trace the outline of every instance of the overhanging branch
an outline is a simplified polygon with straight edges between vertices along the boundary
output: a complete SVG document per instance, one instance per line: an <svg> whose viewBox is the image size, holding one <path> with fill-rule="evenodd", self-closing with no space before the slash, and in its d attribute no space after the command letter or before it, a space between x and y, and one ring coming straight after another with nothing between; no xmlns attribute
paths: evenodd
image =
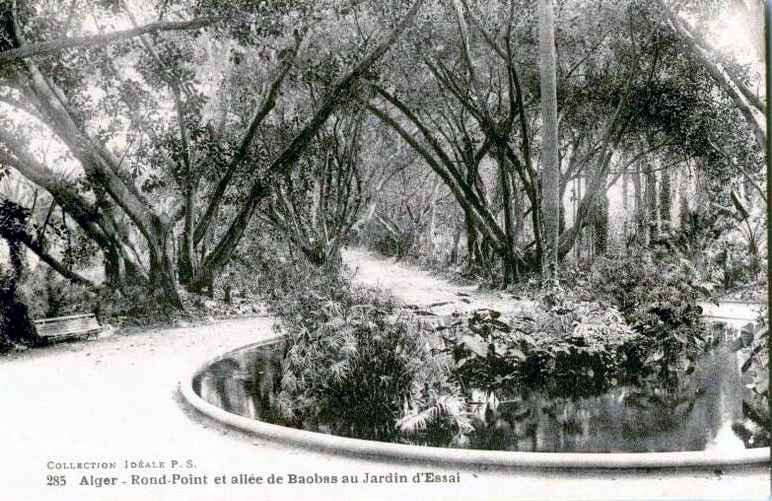
<svg viewBox="0 0 772 501"><path fill-rule="evenodd" d="M80 47L96 47L154 32L193 30L209 26L219 19L210 16L181 22L157 22L126 30L122 30L110 33L87 36L64 38L47 42L31 43L19 48L0 52L0 66L18 60L38 55L44 55L56 53L66 49Z"/></svg>

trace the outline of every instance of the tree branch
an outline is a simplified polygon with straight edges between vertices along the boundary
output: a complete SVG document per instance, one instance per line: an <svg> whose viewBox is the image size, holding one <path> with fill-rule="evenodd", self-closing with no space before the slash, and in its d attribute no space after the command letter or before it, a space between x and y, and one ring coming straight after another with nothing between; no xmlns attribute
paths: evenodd
<svg viewBox="0 0 772 501"><path fill-rule="evenodd" d="M157 22L126 30L117 31L112 33L87 36L62 38L57 40L28 44L19 48L0 52L0 67L11 62L39 55L53 54L70 48L87 47L96 47L154 32L193 30L208 26L219 20L219 18L206 17L180 22Z"/></svg>
<svg viewBox="0 0 772 501"><path fill-rule="evenodd" d="M230 257L241 239L258 204L271 190L271 186L266 183L272 177L287 172L302 154L315 135L342 101L347 98L355 82L363 76L388 51L398 38L413 22L425 0L416 0L406 14L387 36L366 56L349 71L334 81L311 118L274 160L263 177L258 177L252 185L247 196L247 200L231 223L223 237L213 251L204 260L200 268L210 274L222 267ZM208 279L201 274L197 281Z"/></svg>
<svg viewBox="0 0 772 501"><path fill-rule="evenodd" d="M762 102L747 89L744 84L736 79L718 62L713 59L711 51L702 45L691 32L663 0L656 0L660 7L665 13L672 28L688 46L692 53L723 90L727 93L754 130L756 142L763 151L766 147L766 140L767 134L765 117L763 116L765 108Z"/></svg>
<svg viewBox="0 0 772 501"><path fill-rule="evenodd" d="M284 79L292 67L292 63L298 51L299 43L296 43L292 51L283 62L278 73L272 82L267 93L255 111L249 126L243 136L236 152L226 168L225 173L218 183L211 197L210 202L204 214L196 227L193 238L196 245L201 241L218 210L224 195L237 169L246 158L256 132L263 121L275 106L277 97L281 86Z"/></svg>
<svg viewBox="0 0 772 501"><path fill-rule="evenodd" d="M13 239L22 243L40 258L40 259L65 278L79 285L83 285L92 290L99 288L94 283L75 272L69 269L46 251L26 233L21 234L15 233L12 235L7 234L0 224L0 236L9 240Z"/></svg>

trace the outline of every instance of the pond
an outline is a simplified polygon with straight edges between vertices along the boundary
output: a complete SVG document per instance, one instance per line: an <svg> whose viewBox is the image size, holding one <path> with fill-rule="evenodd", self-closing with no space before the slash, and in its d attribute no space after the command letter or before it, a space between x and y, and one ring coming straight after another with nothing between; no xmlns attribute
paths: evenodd
<svg viewBox="0 0 772 501"><path fill-rule="evenodd" d="M654 387L618 386L601 395L587 398L548 398L533 393L526 395L497 395L474 392L470 400L478 402L474 419L475 431L450 443L429 444L435 446L534 452L652 452L709 450L726 451L745 449L746 444L733 424L743 419L743 400L749 399L750 393L740 369L743 359L742 351L734 351L729 340L714 348L698 361L695 371L681 381L677 390ZM195 377L192 387L202 399L229 412L270 423L285 425L276 408L282 370L283 342L234 352L214 363ZM330 428L322 424L309 430L325 432ZM729 328L725 337L730 340L737 332Z"/></svg>

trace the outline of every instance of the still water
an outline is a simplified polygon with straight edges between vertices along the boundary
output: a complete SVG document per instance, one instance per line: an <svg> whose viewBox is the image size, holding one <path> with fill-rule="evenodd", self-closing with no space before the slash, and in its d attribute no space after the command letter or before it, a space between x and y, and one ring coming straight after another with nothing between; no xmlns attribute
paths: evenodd
<svg viewBox="0 0 772 501"><path fill-rule="evenodd" d="M742 352L732 351L728 343L723 343L701 357L693 374L685 377L677 392L656 388L617 387L600 396L574 399L550 399L537 395L504 396L475 392L471 400L479 403L474 417L475 431L455 442L431 445L480 449L543 452L652 452L706 450L727 451L746 448L744 442L733 430L732 424L742 419L742 402L751 396L740 370ZM204 400L229 412L275 424L284 424L275 408L280 386L283 345L279 344L241 350L213 364L194 378L194 389Z"/></svg>

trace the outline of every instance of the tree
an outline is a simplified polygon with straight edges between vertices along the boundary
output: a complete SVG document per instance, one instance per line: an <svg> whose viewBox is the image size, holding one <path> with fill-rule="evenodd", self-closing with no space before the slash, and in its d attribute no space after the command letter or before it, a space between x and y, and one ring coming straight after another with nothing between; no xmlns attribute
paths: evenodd
<svg viewBox="0 0 772 501"><path fill-rule="evenodd" d="M314 106L307 120L267 162L262 173L253 172L245 194L223 232L211 232L235 176L251 160L254 136L274 107L284 79L295 65L303 36L295 30L280 55L274 77L254 106L245 130L234 146L222 144L216 128L204 122L206 100L189 61L202 35L163 39L156 29L143 28L127 4L119 2L116 14L128 18L134 29L99 38L81 37L77 43L54 43L58 50L83 47L83 52L60 52L53 59L26 39L41 36L35 25L41 22L31 10L12 12L14 31L5 35L21 49L28 47L28 53L13 53L14 69L4 81L13 99L4 101L42 120L82 166L90 193L88 197L76 186L61 182L55 172L32 155L16 127L5 127L0 136L6 164L49 192L106 255L114 256L120 268L135 277L162 303L173 308L182 307L176 288L174 260L178 261L181 280L194 292L208 287L230 259L258 205L270 195L276 178L291 170L333 111L350 96L352 90L409 26L424 0L414 2L395 26L360 58L341 70ZM208 9L213 15L204 18L218 20L211 38L230 37L241 50L255 50L255 36L290 28L270 25L282 12L265 12L265 4L236 6L238 16L231 12L234 6L211 6L206 2L194 10ZM110 126L95 130L88 117L93 110L94 82L105 95L99 105L118 106L127 112L127 119L112 119ZM140 130L138 145L121 157L109 145L118 130ZM173 121L158 120L159 98L170 97ZM214 175L212 193L201 193L201 176L208 171ZM142 81L119 72L118 60L133 66ZM219 238L206 247L203 236L217 233ZM193 21L183 24L185 29L198 29L205 25ZM42 19L63 32L58 20ZM163 8L181 8L181 4L165 2ZM100 80L92 78L95 60ZM182 237L177 245L178 222L182 227Z"/></svg>
<svg viewBox="0 0 772 501"><path fill-rule="evenodd" d="M262 212L269 224L280 231L295 249L299 249L312 264L319 266L340 260L340 248L356 222L360 211L369 202L361 170L361 158L362 140L365 115L361 110L342 110L348 117L336 116L308 149L293 172L288 172L276 185L271 201Z"/></svg>
<svg viewBox="0 0 772 501"><path fill-rule="evenodd" d="M546 141L543 112L535 96L541 96L538 53L538 45L529 4L512 3L495 8L487 1L458 1L436 16L431 37L414 39L409 53L396 63L392 87L380 86L374 90L381 101L368 104L368 109L399 134L443 181L465 215L469 253L478 256L477 248L490 248L501 264L504 284L516 279L520 270L540 270L544 246L544 168ZM665 132L648 135L648 114L657 98L655 82L668 78L673 82L684 77L681 58L673 65L667 57L674 51L672 38L664 37L643 2L564 6L563 12L581 11L558 29L562 51L556 61L560 108L557 154L558 163L556 215L561 213L563 197L571 181L581 178L588 180L571 227L556 226L559 232L558 259L562 259L571 250L582 231L592 220L592 212L598 201L629 166L673 147L675 140ZM624 32L593 29L604 24L625 28ZM514 15L520 7L526 14ZM448 43L436 45L437 38ZM619 153L628 152L627 160Z"/></svg>
<svg viewBox="0 0 772 501"><path fill-rule="evenodd" d="M554 27L553 0L539 0L539 26L540 36L539 51L543 131L542 146L542 168L541 179L545 250L542 274L556 283L558 279L558 256L559 218L561 204L560 197L560 179L557 108L555 38Z"/></svg>
<svg viewBox="0 0 772 501"><path fill-rule="evenodd" d="M26 257L21 241L22 235L26 235L26 229L29 213L23 208L9 200L1 200L0 205L0 235L7 242L10 270L5 274L0 266L0 345L5 344L4 341L9 340L13 342L32 343L37 342L37 334L35 326L30 317L28 307L21 298L20 287L27 272Z"/></svg>
<svg viewBox="0 0 772 501"><path fill-rule="evenodd" d="M681 17L668 0L657 0L657 3L665 14L668 24L688 47L692 54L712 77L724 92L730 97L754 131L756 142L761 149L765 148L767 135L765 115L766 107L761 98L753 92L741 72L736 69L730 69L721 59L717 53L703 37ZM758 40L759 28L758 24L764 17L759 15L751 27ZM751 2L757 11L763 12L765 7L756 5L756 0ZM758 44L754 48L759 53Z"/></svg>

